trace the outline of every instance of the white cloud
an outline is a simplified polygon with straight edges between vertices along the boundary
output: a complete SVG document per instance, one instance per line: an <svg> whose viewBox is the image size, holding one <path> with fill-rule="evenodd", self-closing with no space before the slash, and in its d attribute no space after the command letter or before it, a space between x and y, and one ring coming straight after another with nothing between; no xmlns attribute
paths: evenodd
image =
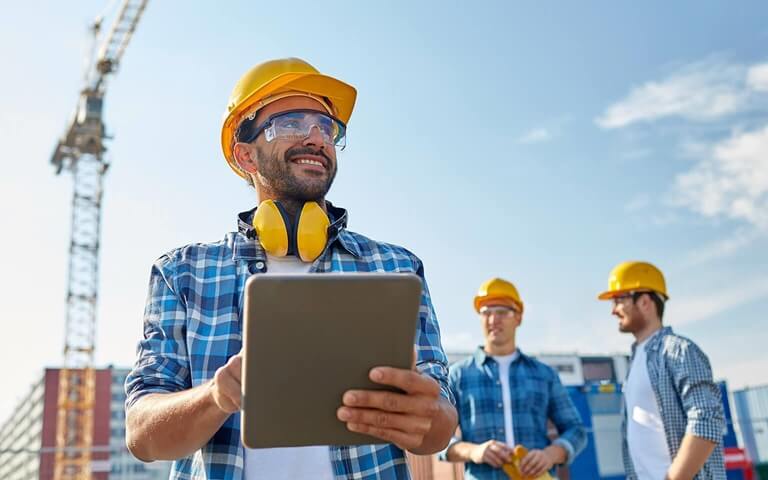
<svg viewBox="0 0 768 480"><path fill-rule="evenodd" d="M535 143L539 143L547 141L553 139L553 134L548 129L544 128L536 128L527 132L518 139L518 143L528 144Z"/></svg>
<svg viewBox="0 0 768 480"><path fill-rule="evenodd" d="M673 298L669 303L664 315L665 319L669 317L673 326L679 326L700 321L739 306L768 296L768 275L756 278L751 278L741 284L705 293L695 297Z"/></svg>
<svg viewBox="0 0 768 480"><path fill-rule="evenodd" d="M695 165L692 169L676 178L673 195L675 204L686 207L706 217L714 218L723 217L747 222L762 230L768 230L768 125L761 129L748 132L736 132L731 137L716 144L710 150L709 156Z"/></svg>
<svg viewBox="0 0 768 480"><path fill-rule="evenodd" d="M701 121L713 120L728 115L745 111L751 106L750 98L757 92L768 91L768 63L749 66L738 64L732 64L716 60L707 60L686 65L662 80L648 82L632 89L626 97L610 106L606 110L595 122L601 127L607 129L624 127L640 121L651 121L666 117L678 116L688 120Z"/></svg>
<svg viewBox="0 0 768 480"><path fill-rule="evenodd" d="M757 91L768 91L768 63L755 65L749 68L747 75L747 83L750 88Z"/></svg>
<svg viewBox="0 0 768 480"><path fill-rule="evenodd" d="M754 230L739 230L728 237L689 252L686 256L681 265L682 268L689 268L704 264L716 259L728 256L750 245L761 236L761 232Z"/></svg>

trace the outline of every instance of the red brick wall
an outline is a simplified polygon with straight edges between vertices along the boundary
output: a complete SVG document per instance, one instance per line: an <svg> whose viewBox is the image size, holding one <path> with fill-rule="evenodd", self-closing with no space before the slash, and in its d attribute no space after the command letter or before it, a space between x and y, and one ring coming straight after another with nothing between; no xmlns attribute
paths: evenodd
<svg viewBox="0 0 768 480"><path fill-rule="evenodd" d="M39 478L43 480L53 479L55 456L54 449L56 445L57 409L58 399L59 373L58 369L46 369L44 377L44 390L43 421L41 437L41 447L43 451L40 457L40 463Z"/></svg>

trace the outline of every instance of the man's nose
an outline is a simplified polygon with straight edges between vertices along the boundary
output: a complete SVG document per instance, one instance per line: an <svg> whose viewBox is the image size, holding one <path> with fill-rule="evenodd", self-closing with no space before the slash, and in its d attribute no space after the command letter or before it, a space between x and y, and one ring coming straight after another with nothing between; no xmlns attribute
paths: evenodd
<svg viewBox="0 0 768 480"><path fill-rule="evenodd" d="M304 145L312 145L319 148L324 148L325 144L325 141L319 127L316 125L312 125L310 128L308 133L303 142Z"/></svg>

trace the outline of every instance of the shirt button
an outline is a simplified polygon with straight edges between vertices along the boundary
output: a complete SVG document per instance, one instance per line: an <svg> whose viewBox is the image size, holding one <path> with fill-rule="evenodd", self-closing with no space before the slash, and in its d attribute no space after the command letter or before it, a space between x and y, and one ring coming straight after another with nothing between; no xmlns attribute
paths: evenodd
<svg viewBox="0 0 768 480"><path fill-rule="evenodd" d="M496 385L500 385L500 381L497 380L496 383Z"/></svg>
<svg viewBox="0 0 768 480"><path fill-rule="evenodd" d="M499 408L503 408L503 403L498 403L497 406Z"/></svg>
<svg viewBox="0 0 768 480"><path fill-rule="evenodd" d="M255 265L257 269L262 270L265 268L265 263L261 261L257 261Z"/></svg>

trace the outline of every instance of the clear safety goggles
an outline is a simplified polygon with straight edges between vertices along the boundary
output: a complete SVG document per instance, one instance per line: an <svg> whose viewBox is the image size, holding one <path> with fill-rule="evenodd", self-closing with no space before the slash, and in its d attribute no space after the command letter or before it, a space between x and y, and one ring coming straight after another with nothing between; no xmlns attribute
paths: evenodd
<svg viewBox="0 0 768 480"><path fill-rule="evenodd" d="M643 294L647 294L651 296L659 299L663 304L666 300L663 295L653 291L644 290L640 291L629 291L623 294L617 295L611 299L614 306L624 303L626 300L631 299L633 303L637 302L638 298Z"/></svg>
<svg viewBox="0 0 768 480"><path fill-rule="evenodd" d="M304 139L310 135L312 128L317 128L325 143L344 149L346 145L346 125L340 120L325 113L314 110L306 110L302 109L281 112L268 117L263 123L253 130L251 134L239 139L239 141L249 143L254 141L262 131L268 143L278 138L296 141Z"/></svg>
<svg viewBox="0 0 768 480"><path fill-rule="evenodd" d="M515 309L505 306L485 306L480 309L479 313L484 317L488 318L494 315L502 317L518 313Z"/></svg>

